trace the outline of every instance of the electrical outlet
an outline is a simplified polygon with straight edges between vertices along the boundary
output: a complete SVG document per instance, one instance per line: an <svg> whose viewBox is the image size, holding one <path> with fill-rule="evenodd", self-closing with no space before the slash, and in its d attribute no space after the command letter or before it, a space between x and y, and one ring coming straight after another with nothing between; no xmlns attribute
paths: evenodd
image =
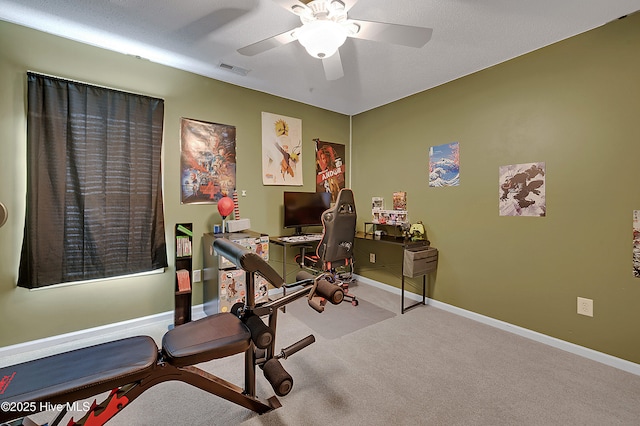
<svg viewBox="0 0 640 426"><path fill-rule="evenodd" d="M585 298L579 297L577 297L577 313L583 315L591 317L593 317L593 301L594 300Z"/></svg>
<svg viewBox="0 0 640 426"><path fill-rule="evenodd" d="M376 261L376 257L375 253L370 253L370 263L375 263Z"/></svg>
<svg viewBox="0 0 640 426"><path fill-rule="evenodd" d="M197 269L199 270L193 270L193 275L192 280L195 284L195 282L200 282L201 280L201 270Z"/></svg>

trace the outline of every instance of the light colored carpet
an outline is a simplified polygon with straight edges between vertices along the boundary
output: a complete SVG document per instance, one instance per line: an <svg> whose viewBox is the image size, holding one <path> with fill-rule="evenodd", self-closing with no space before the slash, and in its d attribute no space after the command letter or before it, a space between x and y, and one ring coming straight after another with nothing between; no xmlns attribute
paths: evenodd
<svg viewBox="0 0 640 426"><path fill-rule="evenodd" d="M307 298L302 298L286 306L286 314L291 314L315 332L327 339L335 339L349 334L395 316L396 314L386 309L358 297L358 306L353 306L350 302L346 302L336 305L327 304L323 313L319 313L309 307Z"/></svg>
<svg viewBox="0 0 640 426"><path fill-rule="evenodd" d="M148 391L121 412L109 425L248 425L252 426L287 425L510 425L640 425L640 377L453 314L430 306L417 307L403 315L399 315L399 296L363 284L353 287L353 293L373 304L394 311L398 315L330 340L317 333L315 343L282 362L294 379L293 392L279 400L283 407L263 415L258 415L183 383L163 383ZM287 313L279 315L277 350L315 331L296 316ZM242 384L242 358L238 356L206 363L204 368L234 383ZM274 394L258 369L257 392L262 399ZM331 305L319 318L330 317ZM151 330L157 341L163 332Z"/></svg>

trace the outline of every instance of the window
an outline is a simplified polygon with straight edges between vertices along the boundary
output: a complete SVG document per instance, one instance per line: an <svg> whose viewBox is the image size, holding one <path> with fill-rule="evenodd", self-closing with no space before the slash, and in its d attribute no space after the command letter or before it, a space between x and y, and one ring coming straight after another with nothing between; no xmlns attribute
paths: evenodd
<svg viewBox="0 0 640 426"><path fill-rule="evenodd" d="M20 287L35 288L61 283L111 277L153 270L167 266L161 178L161 158L164 104L162 100L28 72L27 154L27 196L26 217L18 283Z"/></svg>

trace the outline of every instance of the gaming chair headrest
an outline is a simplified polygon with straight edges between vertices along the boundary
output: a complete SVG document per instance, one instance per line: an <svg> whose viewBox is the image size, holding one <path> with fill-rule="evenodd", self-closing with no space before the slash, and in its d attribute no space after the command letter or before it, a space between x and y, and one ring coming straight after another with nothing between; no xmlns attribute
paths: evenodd
<svg viewBox="0 0 640 426"><path fill-rule="evenodd" d="M349 208L353 210L348 212L355 213L355 202L353 192L350 188L344 188L340 190L340 191L337 197L336 206L338 206L338 210L341 208Z"/></svg>
<svg viewBox="0 0 640 426"><path fill-rule="evenodd" d="M347 188L342 188L339 192L334 206L326 210L323 214L323 219L327 222L333 221L333 216L337 214L356 214L354 197L352 190Z"/></svg>

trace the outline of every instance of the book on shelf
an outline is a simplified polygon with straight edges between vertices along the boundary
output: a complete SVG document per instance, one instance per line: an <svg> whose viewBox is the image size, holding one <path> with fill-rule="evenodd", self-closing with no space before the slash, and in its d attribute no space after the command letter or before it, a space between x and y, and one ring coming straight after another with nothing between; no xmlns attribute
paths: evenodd
<svg viewBox="0 0 640 426"><path fill-rule="evenodd" d="M189 271L185 269L181 269L181 270L176 271L178 286L178 291L181 292L186 292L191 290L190 277L190 273Z"/></svg>
<svg viewBox="0 0 640 426"><path fill-rule="evenodd" d="M192 245L191 239L187 236L176 236L176 253L177 257L187 257L192 255L192 248L191 243Z"/></svg>
<svg viewBox="0 0 640 426"><path fill-rule="evenodd" d="M177 231L181 232L187 236L192 237L193 237L193 233L189 228L182 224L178 224L176 227Z"/></svg>

